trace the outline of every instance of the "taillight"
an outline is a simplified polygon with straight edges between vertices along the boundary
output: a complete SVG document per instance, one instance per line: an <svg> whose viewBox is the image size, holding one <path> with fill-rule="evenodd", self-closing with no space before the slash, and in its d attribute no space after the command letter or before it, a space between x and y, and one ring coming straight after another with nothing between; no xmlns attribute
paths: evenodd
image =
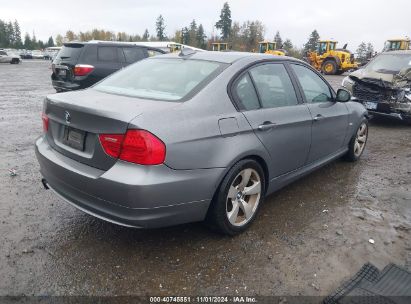
<svg viewBox="0 0 411 304"><path fill-rule="evenodd" d="M101 134L103 135L99 135L99 138L103 148L106 153L110 156L116 158L118 158L120 154L122 141L123 141L124 135L122 134Z"/></svg>
<svg viewBox="0 0 411 304"><path fill-rule="evenodd" d="M93 71L95 66L82 64L78 64L74 66L73 71L74 76L83 76L87 75Z"/></svg>
<svg viewBox="0 0 411 304"><path fill-rule="evenodd" d="M147 131L143 130L128 130L125 135L113 134L103 134L99 136L102 146L107 154L115 158L134 163L144 165L156 165L161 164L164 162L166 154L166 146L159 138Z"/></svg>
<svg viewBox="0 0 411 304"><path fill-rule="evenodd" d="M44 113L42 113L43 130L45 132L49 131L48 130L49 124L49 120L48 116Z"/></svg>

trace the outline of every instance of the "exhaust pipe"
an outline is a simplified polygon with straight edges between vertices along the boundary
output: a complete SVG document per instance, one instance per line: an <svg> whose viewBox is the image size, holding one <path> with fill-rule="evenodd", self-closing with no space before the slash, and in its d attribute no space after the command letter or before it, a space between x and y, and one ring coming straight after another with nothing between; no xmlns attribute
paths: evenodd
<svg viewBox="0 0 411 304"><path fill-rule="evenodd" d="M49 189L47 182L47 180L43 178L42 177L41 181L46 191L47 190Z"/></svg>

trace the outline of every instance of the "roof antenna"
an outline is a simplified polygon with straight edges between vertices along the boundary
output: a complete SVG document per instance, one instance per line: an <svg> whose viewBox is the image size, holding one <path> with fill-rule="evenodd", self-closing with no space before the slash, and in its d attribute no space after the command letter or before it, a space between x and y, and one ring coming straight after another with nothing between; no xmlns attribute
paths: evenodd
<svg viewBox="0 0 411 304"><path fill-rule="evenodd" d="M180 57L189 56L195 54L197 51L193 49L187 47L187 48L182 47L180 52L178 56Z"/></svg>

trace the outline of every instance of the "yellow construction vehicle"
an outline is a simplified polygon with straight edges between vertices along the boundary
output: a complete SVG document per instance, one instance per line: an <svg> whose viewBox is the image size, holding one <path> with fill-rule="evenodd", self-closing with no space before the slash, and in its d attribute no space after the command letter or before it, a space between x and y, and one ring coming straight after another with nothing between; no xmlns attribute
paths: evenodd
<svg viewBox="0 0 411 304"><path fill-rule="evenodd" d="M167 47L170 49L170 53L173 53L181 51L182 47L182 45L177 43L170 43Z"/></svg>
<svg viewBox="0 0 411 304"><path fill-rule="evenodd" d="M273 55L284 56L286 55L286 51L281 49L277 49L277 47L276 42L268 41L262 41L260 42L259 43L259 53L271 54Z"/></svg>
<svg viewBox="0 0 411 304"><path fill-rule="evenodd" d="M228 49L228 43L216 42L211 44L212 46L212 51L227 51Z"/></svg>
<svg viewBox="0 0 411 304"><path fill-rule="evenodd" d="M308 52L306 56L307 61L316 69L328 75L338 75L343 73L349 70L354 70L358 68L358 63L354 59L354 55L350 51L346 49L347 44L341 49L336 49L337 41L329 40L320 40L318 44L317 50L313 52Z"/></svg>
<svg viewBox="0 0 411 304"><path fill-rule="evenodd" d="M394 39L390 39L385 42L384 50L383 51L405 50L409 50L410 48L410 38L408 37L404 37L406 38Z"/></svg>

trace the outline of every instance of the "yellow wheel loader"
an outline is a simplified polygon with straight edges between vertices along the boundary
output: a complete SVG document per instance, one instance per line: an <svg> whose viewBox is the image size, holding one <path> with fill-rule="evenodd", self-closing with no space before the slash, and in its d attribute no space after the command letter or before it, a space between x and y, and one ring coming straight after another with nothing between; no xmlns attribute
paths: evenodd
<svg viewBox="0 0 411 304"><path fill-rule="evenodd" d="M318 44L317 50L313 52L308 52L306 56L308 61L314 68L323 73L329 75L339 75L349 70L354 70L358 68L358 63L354 59L354 55L350 51L346 49L347 44L341 49L337 49L337 41L327 40L321 40Z"/></svg>
<svg viewBox="0 0 411 304"><path fill-rule="evenodd" d="M182 45L177 43L170 43L168 46L169 50L170 48L170 53L173 53L181 51L182 47Z"/></svg>
<svg viewBox="0 0 411 304"><path fill-rule="evenodd" d="M228 43L227 43L216 42L211 44L212 48L212 51L227 51L228 49Z"/></svg>
<svg viewBox="0 0 411 304"><path fill-rule="evenodd" d="M390 39L385 42L384 50L383 51L405 50L409 50L410 48L410 38L406 37L407 38L394 39Z"/></svg>
<svg viewBox="0 0 411 304"><path fill-rule="evenodd" d="M261 41L263 42L259 42L259 53L271 54L273 55L284 56L286 55L286 51L282 49L277 49L277 47L276 42L268 41Z"/></svg>

